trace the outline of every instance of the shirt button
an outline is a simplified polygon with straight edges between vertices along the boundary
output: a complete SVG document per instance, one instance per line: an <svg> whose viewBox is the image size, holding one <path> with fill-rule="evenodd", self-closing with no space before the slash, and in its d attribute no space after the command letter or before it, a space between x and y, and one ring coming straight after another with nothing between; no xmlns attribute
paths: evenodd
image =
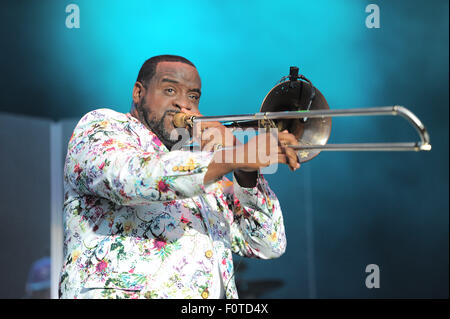
<svg viewBox="0 0 450 319"><path fill-rule="evenodd" d="M213 252L211 250L207 250L205 253L205 255L207 258L211 258L213 256Z"/></svg>
<svg viewBox="0 0 450 319"><path fill-rule="evenodd" d="M208 290L207 292L206 290L202 292L201 295L201 296L203 299L207 299L209 295Z"/></svg>

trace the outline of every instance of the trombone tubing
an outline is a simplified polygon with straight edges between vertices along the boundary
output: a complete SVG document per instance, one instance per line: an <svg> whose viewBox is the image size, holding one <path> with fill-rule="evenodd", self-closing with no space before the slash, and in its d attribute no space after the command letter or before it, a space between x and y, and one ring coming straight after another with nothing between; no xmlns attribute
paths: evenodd
<svg viewBox="0 0 450 319"><path fill-rule="evenodd" d="M328 110L292 111L270 112L261 112L252 114L217 116L192 117L193 125L197 122L217 121L230 122L256 120L310 118L340 117L351 116L367 116L388 115L395 116L399 115L408 120L414 126L420 137L421 141L414 143L368 143L346 144L307 145L289 145L289 147L299 150L303 149L327 151L427 151L431 150L430 137L425 127L419 119L409 110L402 106L394 106L348 109Z"/></svg>

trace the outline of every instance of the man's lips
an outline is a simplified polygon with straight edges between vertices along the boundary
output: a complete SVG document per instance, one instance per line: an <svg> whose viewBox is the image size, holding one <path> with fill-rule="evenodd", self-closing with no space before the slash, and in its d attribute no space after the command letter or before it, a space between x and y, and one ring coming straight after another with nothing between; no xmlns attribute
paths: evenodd
<svg viewBox="0 0 450 319"><path fill-rule="evenodd" d="M175 114L182 113L181 111L177 110L170 110L166 111L163 117L164 117L164 119L166 130L169 134L175 129L178 129L173 122ZM190 133L190 128L186 128Z"/></svg>

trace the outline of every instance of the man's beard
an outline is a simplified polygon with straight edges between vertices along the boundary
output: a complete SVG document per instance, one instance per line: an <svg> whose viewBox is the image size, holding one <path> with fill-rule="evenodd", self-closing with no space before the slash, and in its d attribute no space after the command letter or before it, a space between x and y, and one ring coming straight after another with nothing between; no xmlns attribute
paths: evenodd
<svg viewBox="0 0 450 319"><path fill-rule="evenodd" d="M170 151L174 145L181 140L181 136L176 133L172 139L171 134L167 132L164 126L165 120L167 115L171 114L178 113L177 111L173 110L166 110L163 114L159 121L155 119L152 119L148 116L149 114L143 106L146 103L144 99L139 106L139 111L144 120L147 125L151 130Z"/></svg>

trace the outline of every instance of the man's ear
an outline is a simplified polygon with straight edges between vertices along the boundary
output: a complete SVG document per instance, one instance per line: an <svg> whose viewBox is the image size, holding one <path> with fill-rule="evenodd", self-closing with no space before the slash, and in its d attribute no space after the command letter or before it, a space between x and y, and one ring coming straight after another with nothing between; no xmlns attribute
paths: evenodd
<svg viewBox="0 0 450 319"><path fill-rule="evenodd" d="M135 105L139 105L141 101L144 97L146 93L146 89L142 84L142 83L138 81L136 82L135 83L133 88L132 95L133 102Z"/></svg>

